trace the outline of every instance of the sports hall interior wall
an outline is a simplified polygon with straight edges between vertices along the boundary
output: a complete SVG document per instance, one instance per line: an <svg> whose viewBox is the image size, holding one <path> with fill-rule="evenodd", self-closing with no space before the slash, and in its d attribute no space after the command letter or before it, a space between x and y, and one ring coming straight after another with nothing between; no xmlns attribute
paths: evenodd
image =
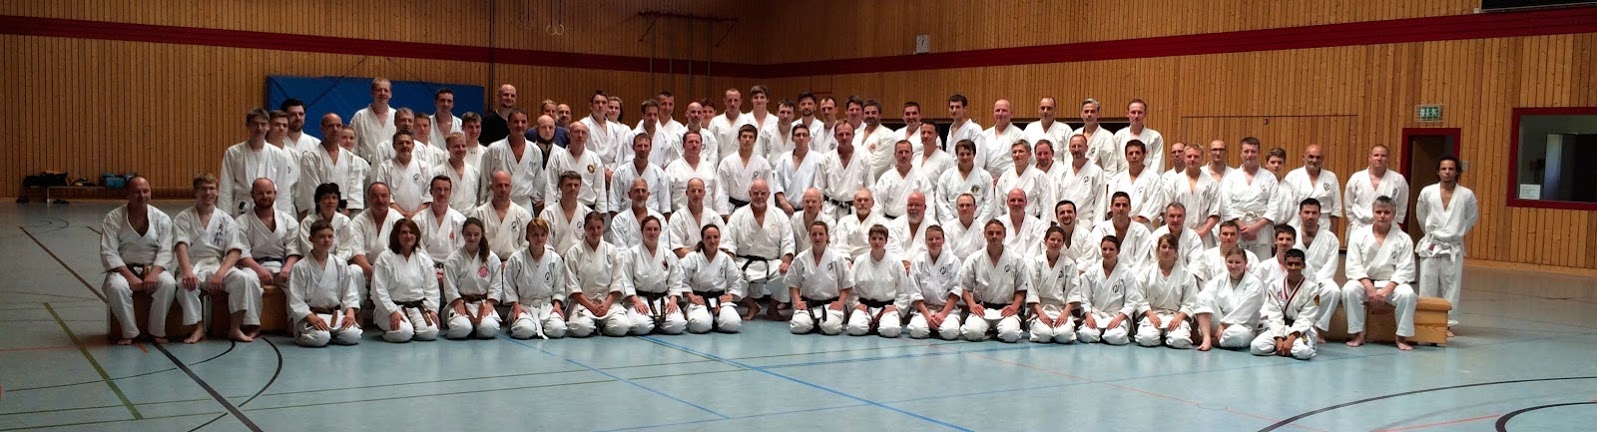
<svg viewBox="0 0 1597 432"><path fill-rule="evenodd" d="M1061 99L1061 115L1074 122L1074 102L1089 96L1104 102L1103 117L1124 118L1124 102L1135 97L1150 101L1149 124L1172 142L1235 141L1248 134L1290 151L1289 164L1299 164L1302 149L1313 142L1327 146L1328 167L1345 179L1363 166L1369 144L1393 146L1392 167L1400 167L1403 128L1459 128L1461 156L1468 166L1462 181L1479 195L1482 222L1468 240L1470 258L1571 268L1597 268L1597 212L1506 206L1511 108L1597 106L1597 32L1567 34L1432 41L1056 63L756 79L694 76L695 98L719 89L765 83L781 96L808 90L840 96L860 95L882 100L891 119L905 100L920 101L928 118L946 118L942 101L953 91L969 95L977 121L990 126L992 99L1010 97L1018 117L1035 117L1036 98L1047 95ZM17 119L12 144L1 149L0 190L16 191L22 174L56 168L78 173L139 169L164 189L181 189L196 171L215 170L224 147L243 139L242 112L262 102L264 77L270 74L371 76L493 85L504 81L519 85L523 107L546 97L573 104L580 116L588 93L599 87L625 98L629 123L636 120L635 103L662 86L684 94L690 83L679 69L669 83L658 73L473 62L17 35L0 35L8 65L0 96L11 101L2 117ZM741 18L714 54L730 76L805 62L908 54L915 34L931 34L933 52L1020 47L1129 39L1381 20L1470 14L1476 1L1373 2L1241 1L1135 1L1118 4L1034 2L1025 7L1000 7L995 3L885 1L870 8L821 2L616 2L617 7L566 10L567 36L549 37L539 32L551 19L549 11L516 9L522 2L499 2L493 22L501 29L518 28L521 36L495 38L495 46L513 49L702 60L705 41L655 49L638 41L650 25L636 13L650 9ZM139 4L25 1L0 3L0 14L488 47L486 2L355 2L203 3L160 1ZM1447 109L1442 123L1417 123L1413 113L1416 104L1441 104Z"/></svg>

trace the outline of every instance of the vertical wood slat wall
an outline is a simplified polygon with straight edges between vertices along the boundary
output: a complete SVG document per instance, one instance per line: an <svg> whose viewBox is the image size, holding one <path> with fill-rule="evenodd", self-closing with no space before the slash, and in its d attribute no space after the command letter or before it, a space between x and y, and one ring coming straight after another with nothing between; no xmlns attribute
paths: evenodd
<svg viewBox="0 0 1597 432"><path fill-rule="evenodd" d="M1246 134L1287 149L1294 165L1309 142L1327 145L1328 167L1345 179L1363 166L1368 144L1393 145L1393 166L1398 166L1402 127L1460 127L1463 158L1470 165L1464 180L1480 197L1482 222L1467 244L1472 258L1573 267L1597 267L1597 212L1506 207L1511 108L1523 106L1597 106L1597 34L1582 34L1379 45L1037 65L787 78L767 81L779 97L806 90L880 98L892 114L904 100L920 100L928 117L946 117L942 102L953 91L970 97L977 120L989 125L992 100L1010 97L1019 116L1033 116L1037 97L1057 96L1064 116L1072 116L1074 102L1089 96L1104 102L1104 116L1124 116L1124 102L1136 96L1150 101L1150 124L1172 141L1203 144L1216 137L1232 143ZM270 74L371 76L483 84L491 89L487 64L430 60L368 58L358 56L0 35L5 54L2 118L18 119L1 157L0 190L16 191L22 174L59 168L87 178L103 171L141 171L165 188L181 187L193 173L217 169L222 149L243 139L242 112L262 102L262 81ZM140 7L88 1L0 3L0 14L30 15L485 46L486 31L440 31L436 28L469 28L488 16L477 2L440 2L440 13L408 12L414 2L289 1L273 8L224 1L188 10L189 2L146 2ZM1078 41L1263 28L1239 16L1265 14L1281 26L1456 14L1458 0L1430 2L1374 2L1357 12L1326 13L1298 2L1131 4L1127 10ZM628 1L618 10L567 10L565 23L590 22L594 25L570 29L565 42L529 34L494 42L502 47L645 56L650 48L636 41L648 24L636 18L637 10L694 8L698 13L736 15L743 2L678 2ZM780 35L791 20L769 20L770 29L753 30L761 18L746 18L716 55L723 60L750 58L773 61L808 50L836 50L794 60L899 54L897 42L869 42L900 32L915 35L918 18L873 11L884 30L861 30L858 44L821 44L809 39L772 45L764 34ZM495 80L519 85L524 106L545 98L579 103L597 87L623 96L634 120L636 102L654 92L647 73L581 70L547 66L496 66ZM934 36L934 48L942 52L955 42L969 49L1036 44L1020 36L1021 30L1054 31L1033 25L988 31L1025 18L1017 12L997 12L1005 21L958 20L945 29L974 35L969 42ZM1440 124L1414 122L1415 104L1444 104L1447 118ZM356 18L362 7L403 11L407 25ZM499 24L526 27L552 14L513 15L501 9ZM809 19L811 33L824 40L841 31L824 19ZM748 88L754 80L714 78L714 88ZM827 17L857 8L810 8L808 17ZM768 16L802 5L801 1L769 6ZM1164 9L1191 19L1159 19ZM322 7L338 20L304 12ZM687 84L682 76L667 87Z"/></svg>

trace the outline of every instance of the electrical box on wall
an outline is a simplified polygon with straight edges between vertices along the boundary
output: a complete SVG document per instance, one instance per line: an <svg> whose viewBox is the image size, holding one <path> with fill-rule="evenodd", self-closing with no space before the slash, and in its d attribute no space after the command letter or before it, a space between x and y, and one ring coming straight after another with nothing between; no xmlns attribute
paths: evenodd
<svg viewBox="0 0 1597 432"><path fill-rule="evenodd" d="M930 46L929 35L917 35L915 41L914 54L926 54L930 52Z"/></svg>

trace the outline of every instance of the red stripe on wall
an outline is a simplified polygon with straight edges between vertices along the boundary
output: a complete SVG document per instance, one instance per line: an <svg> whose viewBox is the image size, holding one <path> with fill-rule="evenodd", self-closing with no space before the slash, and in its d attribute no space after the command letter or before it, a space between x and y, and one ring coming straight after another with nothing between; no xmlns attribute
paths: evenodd
<svg viewBox="0 0 1597 432"><path fill-rule="evenodd" d="M653 70L711 70L716 76L770 78L1042 64L1399 43L1583 33L1597 32L1597 6L1551 10L1446 16L1230 32L927 54L832 60L763 65L698 61L482 47L215 29L0 15L0 34L143 42L474 62L638 72Z"/></svg>

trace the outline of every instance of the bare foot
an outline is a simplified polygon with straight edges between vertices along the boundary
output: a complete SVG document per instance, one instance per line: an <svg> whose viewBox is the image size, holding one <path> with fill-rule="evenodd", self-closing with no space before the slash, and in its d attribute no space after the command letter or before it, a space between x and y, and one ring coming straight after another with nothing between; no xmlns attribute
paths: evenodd
<svg viewBox="0 0 1597 432"><path fill-rule="evenodd" d="M202 341L206 338L203 325L196 325L197 329L193 331L189 337L185 338L183 342L186 344L193 344Z"/></svg>
<svg viewBox="0 0 1597 432"><path fill-rule="evenodd" d="M1449 328L1447 332L1446 336L1451 338L1452 337L1456 337L1456 334Z"/></svg>
<svg viewBox="0 0 1597 432"><path fill-rule="evenodd" d="M758 302L751 299L750 300L743 302L748 309L747 313L741 317L743 321L752 321L757 317L758 313L761 308Z"/></svg>
<svg viewBox="0 0 1597 432"><path fill-rule="evenodd" d="M1361 347L1364 343L1364 336L1361 332L1351 340L1345 343L1348 347Z"/></svg>
<svg viewBox="0 0 1597 432"><path fill-rule="evenodd" d="M774 303L767 308L767 312L766 314L767 318L773 321L784 321L781 312L780 308L780 304Z"/></svg>
<svg viewBox="0 0 1597 432"><path fill-rule="evenodd" d="M1407 342L1404 338L1398 338L1396 342L1397 348L1401 351L1413 351L1413 346Z"/></svg>
<svg viewBox="0 0 1597 432"><path fill-rule="evenodd" d="M244 333L249 337L253 339L254 338L259 337L260 331L260 326L252 326L249 330Z"/></svg>
<svg viewBox="0 0 1597 432"><path fill-rule="evenodd" d="M152 337L152 342L156 344L165 344L169 342L168 338L162 337Z"/></svg>
<svg viewBox="0 0 1597 432"><path fill-rule="evenodd" d="M1208 351L1212 348L1210 343L1206 341L1200 345L1196 348L1199 351Z"/></svg>
<svg viewBox="0 0 1597 432"><path fill-rule="evenodd" d="M229 333L229 338L236 341L248 343L253 341L253 338L243 333L240 329L234 328Z"/></svg>
<svg viewBox="0 0 1597 432"><path fill-rule="evenodd" d="M124 346L131 345L134 339L128 338L121 338L116 341L115 344L116 345Z"/></svg>

